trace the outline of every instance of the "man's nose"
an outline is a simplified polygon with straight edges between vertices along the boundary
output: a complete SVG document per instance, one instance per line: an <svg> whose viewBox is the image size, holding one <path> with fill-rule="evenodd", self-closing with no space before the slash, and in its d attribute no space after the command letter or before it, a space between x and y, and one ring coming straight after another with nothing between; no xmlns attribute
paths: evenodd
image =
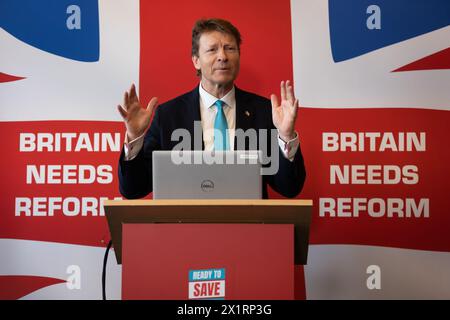
<svg viewBox="0 0 450 320"><path fill-rule="evenodd" d="M224 48L220 48L218 51L218 60L221 61L227 61L228 59L226 52Z"/></svg>

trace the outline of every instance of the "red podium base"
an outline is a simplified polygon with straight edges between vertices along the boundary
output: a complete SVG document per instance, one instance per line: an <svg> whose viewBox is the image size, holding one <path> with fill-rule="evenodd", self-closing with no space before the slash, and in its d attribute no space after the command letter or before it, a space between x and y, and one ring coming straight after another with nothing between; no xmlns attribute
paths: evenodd
<svg viewBox="0 0 450 320"><path fill-rule="evenodd" d="M289 224L153 224L123 224L122 289L122 299L183 300L190 299L272 299L294 299L294 226Z"/></svg>

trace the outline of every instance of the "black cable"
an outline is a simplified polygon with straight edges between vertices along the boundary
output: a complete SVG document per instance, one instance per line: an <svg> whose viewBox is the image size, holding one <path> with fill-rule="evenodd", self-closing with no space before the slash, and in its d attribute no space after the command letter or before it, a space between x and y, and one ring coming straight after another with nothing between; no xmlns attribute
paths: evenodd
<svg viewBox="0 0 450 320"><path fill-rule="evenodd" d="M106 300L106 282L105 284L106 278L106 267L108 258L108 254L110 249L112 245L112 240L110 240L108 244L105 252L103 264L102 279L102 294L103 300Z"/></svg>

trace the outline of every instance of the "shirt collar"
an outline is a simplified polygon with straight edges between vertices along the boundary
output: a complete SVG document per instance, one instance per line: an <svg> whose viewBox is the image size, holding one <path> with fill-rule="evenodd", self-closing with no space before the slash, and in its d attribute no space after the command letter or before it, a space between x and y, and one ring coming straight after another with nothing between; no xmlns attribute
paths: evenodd
<svg viewBox="0 0 450 320"><path fill-rule="evenodd" d="M200 97L202 100L204 108L207 109L214 105L218 98L212 95L205 90L200 83L199 87L199 91ZM227 106L232 107L235 105L235 87L233 84L233 88L223 97L220 100L222 100Z"/></svg>

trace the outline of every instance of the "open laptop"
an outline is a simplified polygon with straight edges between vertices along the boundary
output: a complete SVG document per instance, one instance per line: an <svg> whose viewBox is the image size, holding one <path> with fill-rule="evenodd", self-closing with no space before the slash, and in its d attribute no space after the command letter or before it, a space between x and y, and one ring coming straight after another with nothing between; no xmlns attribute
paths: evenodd
<svg viewBox="0 0 450 320"><path fill-rule="evenodd" d="M262 182L260 153L256 151L217 151L213 152L205 151L153 151L153 199L262 199Z"/></svg>

